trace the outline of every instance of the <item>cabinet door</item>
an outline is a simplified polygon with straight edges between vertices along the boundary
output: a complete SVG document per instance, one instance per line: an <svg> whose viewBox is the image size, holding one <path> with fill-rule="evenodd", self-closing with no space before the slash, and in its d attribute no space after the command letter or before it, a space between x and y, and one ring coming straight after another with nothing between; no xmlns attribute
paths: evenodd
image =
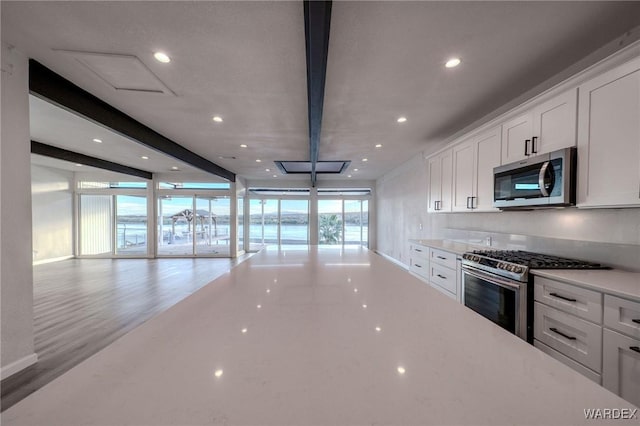
<svg viewBox="0 0 640 426"><path fill-rule="evenodd" d="M473 193L473 188L474 184L473 180L474 170L474 140L469 140L458 145L453 148L453 183L452 206L452 211L471 211L471 204Z"/></svg>
<svg viewBox="0 0 640 426"><path fill-rule="evenodd" d="M474 187L472 205L473 209L477 211L496 211L499 209L493 208L494 188L494 180L493 169L501 164L501 128L499 126L479 136L475 141Z"/></svg>
<svg viewBox="0 0 640 426"><path fill-rule="evenodd" d="M603 386L607 389L635 405L640 407L640 352L640 340L631 338L610 330L604 328L603 333L603 371L602 376Z"/></svg>
<svg viewBox="0 0 640 426"><path fill-rule="evenodd" d="M450 212L452 205L452 195L453 171L452 150L450 149L441 155L441 203L440 212Z"/></svg>
<svg viewBox="0 0 640 426"><path fill-rule="evenodd" d="M531 151L533 155L541 154L577 145L576 144L577 108L577 89L573 89L547 101L535 108L533 112L534 128L533 138L531 144Z"/></svg>
<svg viewBox="0 0 640 426"><path fill-rule="evenodd" d="M442 169L440 156L428 158L428 177L429 181L428 185L429 189L428 212L436 212L438 208L438 203L441 203L441 189L442 191L441 181Z"/></svg>
<svg viewBox="0 0 640 426"><path fill-rule="evenodd" d="M507 122L502 124L502 164L507 164L513 162L518 161L531 155L531 141L533 134L533 129L532 114L529 112L513 119ZM524 142L529 139L527 146Z"/></svg>
<svg viewBox="0 0 640 426"><path fill-rule="evenodd" d="M591 80L579 87L578 134L578 207L629 206L640 206L640 57Z"/></svg>

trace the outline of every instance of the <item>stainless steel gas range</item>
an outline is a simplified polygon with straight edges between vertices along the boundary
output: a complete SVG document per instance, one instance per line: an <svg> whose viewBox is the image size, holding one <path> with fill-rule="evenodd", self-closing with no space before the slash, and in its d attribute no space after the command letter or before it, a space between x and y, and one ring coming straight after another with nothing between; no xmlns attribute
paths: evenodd
<svg viewBox="0 0 640 426"><path fill-rule="evenodd" d="M600 264L523 251L489 250L491 251L476 251L462 254L462 295L464 305L528 342L533 343L533 277L530 273L530 269L601 269L606 268Z"/></svg>

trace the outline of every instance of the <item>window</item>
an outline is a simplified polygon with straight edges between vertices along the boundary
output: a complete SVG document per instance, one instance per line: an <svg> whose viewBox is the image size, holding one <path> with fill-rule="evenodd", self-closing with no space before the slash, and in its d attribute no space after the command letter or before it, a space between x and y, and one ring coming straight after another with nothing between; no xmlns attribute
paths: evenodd
<svg viewBox="0 0 640 426"><path fill-rule="evenodd" d="M179 190L186 189L190 190L205 189L211 190L214 189L223 190L227 190L231 187L230 183L201 182L159 182L159 189L175 189Z"/></svg>

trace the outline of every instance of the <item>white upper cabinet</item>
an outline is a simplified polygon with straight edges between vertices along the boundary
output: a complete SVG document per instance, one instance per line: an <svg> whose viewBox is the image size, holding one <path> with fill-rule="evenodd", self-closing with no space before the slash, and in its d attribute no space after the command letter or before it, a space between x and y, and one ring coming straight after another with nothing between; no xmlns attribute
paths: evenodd
<svg viewBox="0 0 640 426"><path fill-rule="evenodd" d="M531 111L505 122L502 126L502 164L506 164L518 161L529 156L531 149L531 141L533 134L533 119Z"/></svg>
<svg viewBox="0 0 640 426"><path fill-rule="evenodd" d="M569 147L576 146L577 102L577 89L572 89L534 108L533 115L533 135L531 143L531 151L532 155L536 155L554 151Z"/></svg>
<svg viewBox="0 0 640 426"><path fill-rule="evenodd" d="M453 147L453 183L452 206L452 211L468 211L470 208L470 202L474 194L474 165L475 145L473 139L469 139Z"/></svg>
<svg viewBox="0 0 640 426"><path fill-rule="evenodd" d="M579 86L580 96L578 118L578 207L631 207L640 205L640 58L636 58Z"/></svg>
<svg viewBox="0 0 640 426"><path fill-rule="evenodd" d="M476 138L475 147L474 180L475 180L474 193L475 198L472 202L472 208L476 211L499 211L493 207L494 189L494 178L493 169L501 164L501 127L498 126L488 131L483 133Z"/></svg>
<svg viewBox="0 0 640 426"><path fill-rule="evenodd" d="M428 205L428 212L451 212L452 186L452 150L449 149L441 153L428 159L429 196Z"/></svg>
<svg viewBox="0 0 640 426"><path fill-rule="evenodd" d="M502 164L506 164L541 154L576 145L577 95L577 89L571 89L535 107L531 110L504 123L502 127Z"/></svg>
<svg viewBox="0 0 640 426"><path fill-rule="evenodd" d="M493 204L493 168L501 164L501 128L498 126L464 141L453 148L453 182L452 211L494 211Z"/></svg>

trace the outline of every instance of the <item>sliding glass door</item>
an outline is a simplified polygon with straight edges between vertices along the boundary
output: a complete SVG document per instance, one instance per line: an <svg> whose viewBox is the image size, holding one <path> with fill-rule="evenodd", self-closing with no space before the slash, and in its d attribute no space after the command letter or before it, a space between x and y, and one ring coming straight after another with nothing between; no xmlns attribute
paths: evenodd
<svg viewBox="0 0 640 426"><path fill-rule="evenodd" d="M115 195L116 205L116 254L121 255L147 255L147 198L143 196Z"/></svg>
<svg viewBox="0 0 640 426"><path fill-rule="evenodd" d="M230 256L230 197L184 196L172 196L159 197L158 206L158 255L165 256L219 255Z"/></svg>
<svg viewBox="0 0 640 426"><path fill-rule="evenodd" d="M264 245L295 244L309 244L309 199L250 199L250 250L257 250Z"/></svg>
<svg viewBox="0 0 640 426"><path fill-rule="evenodd" d="M368 246L368 200L354 199L320 199L318 202L318 240L320 245L357 245Z"/></svg>

